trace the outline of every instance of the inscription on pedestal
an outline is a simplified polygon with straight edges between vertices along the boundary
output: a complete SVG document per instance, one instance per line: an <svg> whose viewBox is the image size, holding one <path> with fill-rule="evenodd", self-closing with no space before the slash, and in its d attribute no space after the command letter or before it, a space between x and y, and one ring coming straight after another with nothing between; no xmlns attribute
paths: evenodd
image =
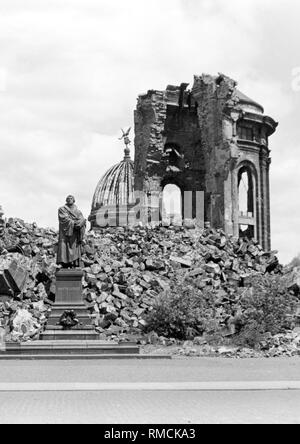
<svg viewBox="0 0 300 444"><path fill-rule="evenodd" d="M82 288L82 278L83 274L81 270L61 270L57 273L56 280L56 294L55 303L66 304L72 304L83 303Z"/></svg>

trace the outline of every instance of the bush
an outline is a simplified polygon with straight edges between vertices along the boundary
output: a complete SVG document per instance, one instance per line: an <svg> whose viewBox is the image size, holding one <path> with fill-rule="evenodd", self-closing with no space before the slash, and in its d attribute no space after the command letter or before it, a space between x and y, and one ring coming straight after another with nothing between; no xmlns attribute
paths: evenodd
<svg viewBox="0 0 300 444"><path fill-rule="evenodd" d="M240 345L254 347L261 341L266 333L273 335L281 333L293 328L296 314L297 301L293 295L285 288L281 277L272 275L254 277L252 287L246 290L240 301L241 314L236 321L237 336L235 342Z"/></svg>
<svg viewBox="0 0 300 444"><path fill-rule="evenodd" d="M147 324L146 331L149 332L154 331L161 336L183 340L189 339L201 335L205 332L209 331L213 333L218 333L219 324L215 319L215 311L213 308L213 292L205 291L205 293L193 286L182 283L175 286L168 292L160 296L152 311L151 311L146 320Z"/></svg>
<svg viewBox="0 0 300 444"><path fill-rule="evenodd" d="M251 288L238 288L235 295L223 299L219 297L218 290L210 289L200 289L188 282L177 283L170 291L160 296L155 306L146 319L147 324L146 332L154 331L160 336L184 340L203 335L218 338L217 342L221 342L230 335L229 326L233 324L235 328L235 333L231 338L237 345L254 348L263 338L266 333L274 335L292 328L295 317L297 301L293 295L285 289L281 276L269 275L253 277Z"/></svg>

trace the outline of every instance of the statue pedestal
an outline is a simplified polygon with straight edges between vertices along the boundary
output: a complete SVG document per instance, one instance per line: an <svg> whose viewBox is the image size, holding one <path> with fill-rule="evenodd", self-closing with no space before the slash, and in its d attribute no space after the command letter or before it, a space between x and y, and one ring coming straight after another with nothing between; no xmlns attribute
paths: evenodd
<svg viewBox="0 0 300 444"><path fill-rule="evenodd" d="M47 325L46 329L42 336L42 340L91 340L98 339L99 335L95 331L90 319L90 317L82 296L82 282L83 272L79 269L61 269L56 276L56 297ZM72 327L68 327L65 325L61 325L61 319L64 314L69 314L67 313L74 312L74 317L79 321L77 325Z"/></svg>
<svg viewBox="0 0 300 444"><path fill-rule="evenodd" d="M71 270L66 269L62 269L57 272L56 279L56 296L55 303L66 304L79 304L83 303L82 292L82 280L83 274L82 270L77 269Z"/></svg>

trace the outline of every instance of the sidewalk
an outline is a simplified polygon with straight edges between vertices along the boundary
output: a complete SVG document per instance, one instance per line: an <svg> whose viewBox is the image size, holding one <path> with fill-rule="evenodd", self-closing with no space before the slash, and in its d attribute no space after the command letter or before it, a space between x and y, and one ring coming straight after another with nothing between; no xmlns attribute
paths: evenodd
<svg viewBox="0 0 300 444"><path fill-rule="evenodd" d="M128 361L124 360L104 361L1 361L0 370L0 383L137 383L163 383L214 382L218 381L223 382L238 381L242 382L265 381L300 381L300 358L256 359L237 360L233 359L211 358L189 358L158 361Z"/></svg>
<svg viewBox="0 0 300 444"><path fill-rule="evenodd" d="M246 381L237 381L233 382L223 381L217 382L196 382L180 383L176 382L166 383L141 382L137 383L120 383L116 382L110 383L18 383L0 383L0 393L7 392L101 392L106 392L110 391L117 392L185 392L234 392L285 391L300 391L300 381Z"/></svg>

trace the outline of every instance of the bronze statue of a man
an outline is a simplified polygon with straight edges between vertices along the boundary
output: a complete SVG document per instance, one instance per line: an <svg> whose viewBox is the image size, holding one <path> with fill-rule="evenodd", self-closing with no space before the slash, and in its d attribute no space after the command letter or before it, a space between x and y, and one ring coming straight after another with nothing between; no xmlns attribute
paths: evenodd
<svg viewBox="0 0 300 444"><path fill-rule="evenodd" d="M59 237L57 257L57 263L64 268L76 268L81 266L82 244L86 227L86 221L81 212L75 204L75 198L72 196L68 196L66 200L66 204L58 210L59 226Z"/></svg>

